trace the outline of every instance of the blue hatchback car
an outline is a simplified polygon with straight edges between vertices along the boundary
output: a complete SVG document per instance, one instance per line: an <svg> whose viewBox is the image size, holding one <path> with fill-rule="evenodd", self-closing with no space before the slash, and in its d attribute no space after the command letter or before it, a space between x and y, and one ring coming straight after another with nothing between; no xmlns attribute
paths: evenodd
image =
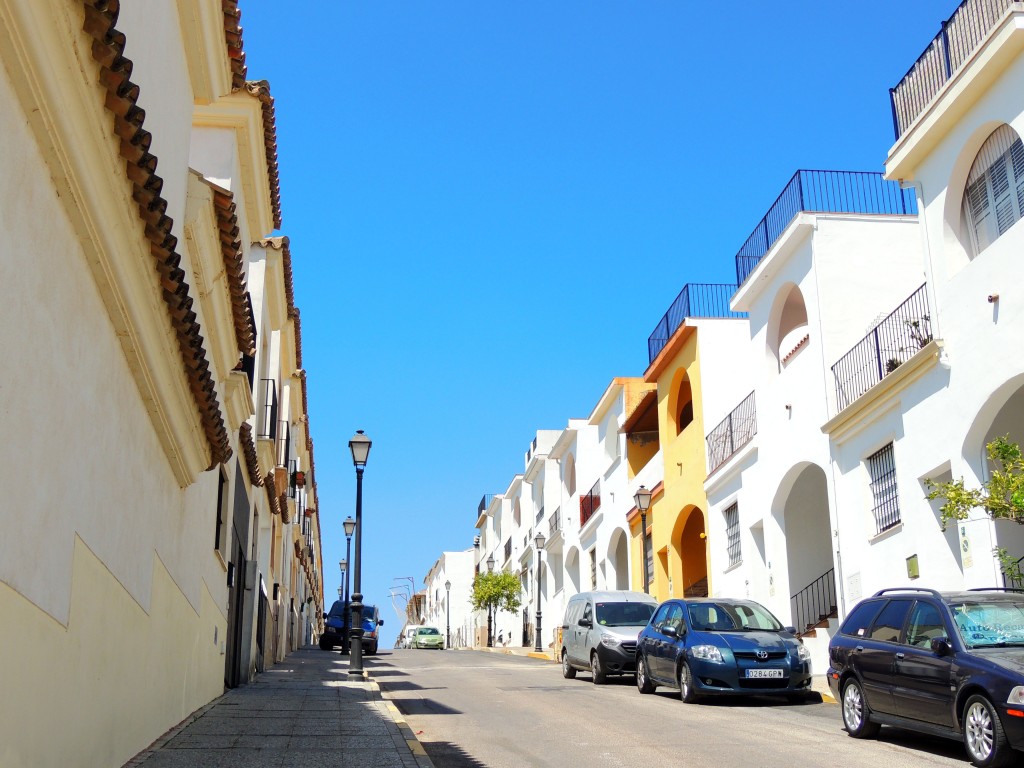
<svg viewBox="0 0 1024 768"><path fill-rule="evenodd" d="M799 698L809 690L811 681L810 653L795 636L793 628L784 628L770 611L754 601L718 598L668 600L660 605L638 638L637 653L637 686L641 693L652 693L658 685L678 688L683 702L690 703L705 695L730 694L781 694Z"/></svg>

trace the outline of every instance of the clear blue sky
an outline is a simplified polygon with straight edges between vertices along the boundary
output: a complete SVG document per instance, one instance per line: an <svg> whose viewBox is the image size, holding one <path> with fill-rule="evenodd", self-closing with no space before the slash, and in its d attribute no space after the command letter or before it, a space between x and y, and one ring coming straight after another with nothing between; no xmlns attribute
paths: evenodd
<svg viewBox="0 0 1024 768"><path fill-rule="evenodd" d="M340 520L354 512L355 480L346 441L359 428L374 440L364 480L363 593L381 607L388 643L399 631L388 594L397 577L413 576L417 587L441 551L471 548L478 500L506 489L537 429L562 429L569 418L587 416L612 377L643 374L647 337L685 282L733 282L733 256L796 169L881 170L893 136L888 95L956 6L954 0L748 3L580 0L512 3L240 0L249 79L269 79L276 106L284 233L291 238L324 536L324 575L328 602L336 593L345 541Z"/></svg>

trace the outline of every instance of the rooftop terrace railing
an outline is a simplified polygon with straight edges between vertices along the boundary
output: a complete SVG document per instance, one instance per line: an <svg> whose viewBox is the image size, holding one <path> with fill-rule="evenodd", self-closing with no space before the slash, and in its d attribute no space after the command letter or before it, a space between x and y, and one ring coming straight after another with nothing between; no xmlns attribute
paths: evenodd
<svg viewBox="0 0 1024 768"><path fill-rule="evenodd" d="M963 64L1013 3L1013 0L964 0L947 20L942 22L940 31L903 78L890 92L895 138L899 139L951 77Z"/></svg>
<svg viewBox="0 0 1024 768"><path fill-rule="evenodd" d="M687 317L718 318L744 318L748 315L743 312L733 312L730 308L730 298L738 286L730 284L707 284L689 283L684 286L649 338L649 362L653 362L675 332L682 324Z"/></svg>
<svg viewBox="0 0 1024 768"><path fill-rule="evenodd" d="M886 214L917 214L916 196L913 191L900 189L898 182L885 180L881 173L873 172L798 170L791 179L736 255L737 284L742 284L799 212Z"/></svg>
<svg viewBox="0 0 1024 768"><path fill-rule="evenodd" d="M706 436L708 455L708 474L712 473L752 439L756 435L757 427L755 393L751 392L734 410Z"/></svg>

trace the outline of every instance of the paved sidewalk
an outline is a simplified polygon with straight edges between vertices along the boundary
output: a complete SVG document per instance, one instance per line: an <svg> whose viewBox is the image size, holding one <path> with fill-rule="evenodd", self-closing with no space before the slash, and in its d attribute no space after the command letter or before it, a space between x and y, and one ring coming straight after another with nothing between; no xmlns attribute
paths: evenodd
<svg viewBox="0 0 1024 768"><path fill-rule="evenodd" d="M229 691L197 712L126 764L126 768L242 768L299 768L434 768L432 763L396 709L382 699L378 685L368 680L348 679L348 657L308 647L290 654L284 661L258 676L254 683Z"/></svg>

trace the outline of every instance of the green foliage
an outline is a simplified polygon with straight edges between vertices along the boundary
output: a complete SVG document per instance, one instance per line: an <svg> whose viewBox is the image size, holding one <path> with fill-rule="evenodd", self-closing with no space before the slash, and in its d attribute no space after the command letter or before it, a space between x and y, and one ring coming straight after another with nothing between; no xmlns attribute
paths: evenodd
<svg viewBox="0 0 1024 768"><path fill-rule="evenodd" d="M1011 585L1019 587L1024 581L1024 573L1022 573L1020 560L1011 556L1005 548L998 547L993 549L993 554L999 562L1001 571Z"/></svg>
<svg viewBox="0 0 1024 768"><path fill-rule="evenodd" d="M971 509L982 508L993 520L1007 520L1024 525L1024 456L1019 445L1006 436L995 439L986 446L992 469L991 476L981 488L975 489L966 488L963 478L938 484L929 478L924 481L930 490L927 496L929 500L941 499L945 502L940 507L943 531L950 521L966 519Z"/></svg>
<svg viewBox="0 0 1024 768"><path fill-rule="evenodd" d="M517 611L521 605L521 584L517 575L506 571L492 573L479 573L474 582L471 600L473 609L480 610L492 609L513 612Z"/></svg>

